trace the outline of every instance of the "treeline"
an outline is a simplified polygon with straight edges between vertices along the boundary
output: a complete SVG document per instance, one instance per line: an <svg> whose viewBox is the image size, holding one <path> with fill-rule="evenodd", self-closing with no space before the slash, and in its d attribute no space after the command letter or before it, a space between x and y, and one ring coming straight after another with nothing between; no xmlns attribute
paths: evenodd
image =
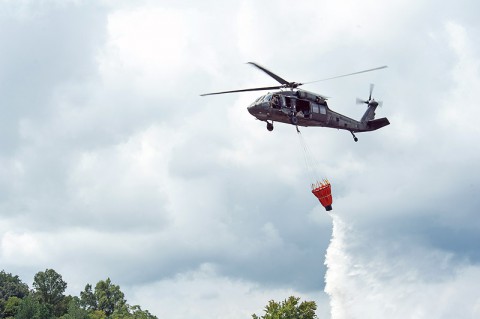
<svg viewBox="0 0 480 319"><path fill-rule="evenodd" d="M54 269L48 269L37 273L34 277L33 288L31 289L16 276L1 270L0 275L0 318L11 319L125 319L159 319L146 310L142 310L138 305L130 306L127 302L123 293L118 285L114 285L109 278L99 281L94 288L90 284L86 285L85 290L81 292L79 297L64 294L67 284Z"/></svg>
<svg viewBox="0 0 480 319"><path fill-rule="evenodd" d="M318 319L318 318L315 312L317 308L316 302L312 301L304 301L300 303L300 298L292 296L288 298L281 302L277 302L273 300L269 301L268 305L264 309L264 315L260 317L255 314L252 315L252 319L276 319L280 318L291 319Z"/></svg>

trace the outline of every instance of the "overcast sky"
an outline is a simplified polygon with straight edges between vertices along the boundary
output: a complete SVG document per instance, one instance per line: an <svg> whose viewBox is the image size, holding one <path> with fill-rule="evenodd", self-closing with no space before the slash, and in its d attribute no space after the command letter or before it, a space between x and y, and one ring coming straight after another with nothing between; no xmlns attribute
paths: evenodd
<svg viewBox="0 0 480 319"><path fill-rule="evenodd" d="M247 318L253 313L261 314L269 299L282 300L292 295L317 302L319 318L478 318L480 314L480 196L479 98L480 86L480 5L475 1L286 1L165 1L0 0L0 263L0 268L16 275L31 286L35 273L53 267L68 283L67 293L78 295L88 282L92 284L109 277L123 289L130 304L138 303L160 318ZM256 61L289 81L306 82L388 64L388 69L309 85L304 88L328 96L330 108L358 120L366 109L355 104L355 97L367 98L370 83L375 83L374 98L384 101L376 116L389 118L391 125L374 132L358 134L357 144L348 132L322 128L302 128L302 135L317 161L316 174L331 180L334 198L332 219L310 192L312 176L308 174L298 137L293 126L277 124L271 133L245 109L261 92L202 97L200 93L278 84L273 79L244 63Z"/></svg>

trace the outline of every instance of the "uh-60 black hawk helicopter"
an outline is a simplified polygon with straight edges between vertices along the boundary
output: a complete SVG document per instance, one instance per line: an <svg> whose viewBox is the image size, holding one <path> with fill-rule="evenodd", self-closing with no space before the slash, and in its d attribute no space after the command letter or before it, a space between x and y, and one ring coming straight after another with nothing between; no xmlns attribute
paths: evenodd
<svg viewBox="0 0 480 319"><path fill-rule="evenodd" d="M289 82L258 64L253 62L248 63L263 71L282 85L275 86L263 87L227 91L203 94L201 96L240 92L270 90L280 89L280 91L269 93L258 98L247 108L250 114L258 119L267 123L267 130L272 131L274 122L280 122L295 125L298 132L298 126L302 126L306 127L310 126L327 127L350 131L356 143L358 140L354 133L372 131L390 124L387 118L375 119L375 110L382 103L376 101L372 98L373 84L370 85L370 92L367 100L357 99L357 104L367 104L367 109L365 113L359 121L355 120L331 110L327 104L327 97L314 93L299 89L301 85L378 70L388 67L384 66L306 83Z"/></svg>

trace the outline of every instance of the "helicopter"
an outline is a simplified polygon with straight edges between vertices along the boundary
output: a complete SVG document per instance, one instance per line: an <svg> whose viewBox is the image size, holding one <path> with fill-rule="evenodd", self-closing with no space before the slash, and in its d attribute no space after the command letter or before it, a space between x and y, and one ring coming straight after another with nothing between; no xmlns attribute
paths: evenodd
<svg viewBox="0 0 480 319"><path fill-rule="evenodd" d="M310 126L334 128L349 131L352 135L355 142L359 141L354 133L373 131L381 128L390 124L387 118L383 118L375 119L375 112L378 106L382 106L382 102L376 101L372 96L374 85L370 84L369 96L367 100L357 99L357 104L367 104L367 109L362 118L358 121L336 112L330 109L327 103L327 97L319 94L299 89L297 88L303 85L377 70L386 68L388 66L383 66L375 68L305 83L290 82L254 62L246 63L252 65L267 74L282 85L244 89L201 94L204 96L252 91L279 90L279 91L270 92L257 98L247 109L249 113L259 120L266 122L267 131L273 131L274 127L272 123L277 122L289 124L296 126L297 132L299 132L298 126L308 127Z"/></svg>

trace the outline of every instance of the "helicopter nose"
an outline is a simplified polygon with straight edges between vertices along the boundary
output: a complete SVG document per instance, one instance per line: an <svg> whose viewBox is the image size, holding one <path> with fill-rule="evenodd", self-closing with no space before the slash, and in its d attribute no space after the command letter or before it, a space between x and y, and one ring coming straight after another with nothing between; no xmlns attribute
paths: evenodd
<svg viewBox="0 0 480 319"><path fill-rule="evenodd" d="M256 106L255 102L254 104L253 102L251 105L247 107L248 112L253 115L255 114Z"/></svg>

